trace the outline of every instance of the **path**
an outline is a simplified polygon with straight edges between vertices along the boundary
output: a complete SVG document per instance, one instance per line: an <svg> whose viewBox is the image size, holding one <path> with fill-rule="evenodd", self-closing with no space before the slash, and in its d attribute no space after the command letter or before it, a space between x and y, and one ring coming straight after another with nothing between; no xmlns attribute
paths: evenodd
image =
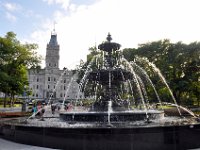
<svg viewBox="0 0 200 150"><path fill-rule="evenodd" d="M13 142L0 138L0 150L54 150L56 149L46 148L35 146L28 145L22 144L17 143Z"/></svg>

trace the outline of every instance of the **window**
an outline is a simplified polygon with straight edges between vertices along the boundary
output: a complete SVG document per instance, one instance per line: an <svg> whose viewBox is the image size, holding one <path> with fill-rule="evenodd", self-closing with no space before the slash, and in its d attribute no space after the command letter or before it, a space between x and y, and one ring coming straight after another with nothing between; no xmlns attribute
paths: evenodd
<svg viewBox="0 0 200 150"><path fill-rule="evenodd" d="M56 82L56 78L54 78L55 83Z"/></svg>
<svg viewBox="0 0 200 150"><path fill-rule="evenodd" d="M50 89L50 85L48 85L48 89Z"/></svg>
<svg viewBox="0 0 200 150"><path fill-rule="evenodd" d="M37 78L37 82L39 82L39 78Z"/></svg>
<svg viewBox="0 0 200 150"><path fill-rule="evenodd" d="M36 85L36 89L40 88L38 87L40 86Z"/></svg>
<svg viewBox="0 0 200 150"><path fill-rule="evenodd" d="M60 93L60 97L62 97L62 93Z"/></svg>
<svg viewBox="0 0 200 150"><path fill-rule="evenodd" d="M64 79L64 83L66 83L66 79Z"/></svg>
<svg viewBox="0 0 200 150"><path fill-rule="evenodd" d="M48 81L50 81L50 77L48 77Z"/></svg>

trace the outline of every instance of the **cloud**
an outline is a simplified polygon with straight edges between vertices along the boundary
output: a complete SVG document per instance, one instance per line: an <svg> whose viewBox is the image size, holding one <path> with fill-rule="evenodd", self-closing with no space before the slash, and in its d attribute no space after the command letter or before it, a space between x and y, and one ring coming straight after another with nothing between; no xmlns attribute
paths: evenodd
<svg viewBox="0 0 200 150"><path fill-rule="evenodd" d="M68 12L60 10L55 11L53 17L45 20L41 28L34 33L34 39L41 39L40 44L43 49L39 49L44 52L46 49L46 43L49 42L51 30L53 29L53 21L57 21L56 27L56 31L58 35L58 42L60 45L60 64L61 68L65 66L69 68L78 63L80 59L86 60L86 55L89 53L88 48L100 43L105 40L108 32L112 34L113 41L118 42L122 45L122 48L130 48L137 47L138 44L161 39L168 38L174 41L188 41L190 42L194 40L200 39L200 31L199 29L200 23L197 18L199 17L200 11L198 7L200 3L198 0L189 1L183 0L116 0L100 0L95 3L90 5L78 5L67 2ZM56 3L62 4L63 1L49 0L47 2L51 4Z"/></svg>
<svg viewBox="0 0 200 150"><path fill-rule="evenodd" d="M8 12L6 12L6 17L9 21L14 22L18 19L15 17L15 16Z"/></svg>
<svg viewBox="0 0 200 150"><path fill-rule="evenodd" d="M43 1L48 3L49 5L58 4L62 6L60 7L64 9L67 10L70 2L70 0L43 0Z"/></svg>
<svg viewBox="0 0 200 150"><path fill-rule="evenodd" d="M14 12L16 15L16 11L17 13L20 9L21 11L21 5L15 3L11 3L7 2L6 3L2 3L3 8L4 6L5 12L5 17L11 22L16 22L17 20L17 18L15 14L14 16Z"/></svg>
<svg viewBox="0 0 200 150"><path fill-rule="evenodd" d="M14 3L7 3L9 2L3 4L3 5L7 11L13 12L18 10L22 7L18 4Z"/></svg>

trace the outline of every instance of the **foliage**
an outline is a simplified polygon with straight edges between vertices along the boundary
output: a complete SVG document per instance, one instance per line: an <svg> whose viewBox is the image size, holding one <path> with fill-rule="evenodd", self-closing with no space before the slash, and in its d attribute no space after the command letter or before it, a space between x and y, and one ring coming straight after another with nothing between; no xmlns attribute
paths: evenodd
<svg viewBox="0 0 200 150"><path fill-rule="evenodd" d="M178 103L188 105L196 104L200 105L200 67L200 42L194 42L189 44L185 44L181 42L172 43L167 39L161 40L147 43L138 45L140 46L137 49L133 48L124 49L123 52L125 58L129 61L135 61L137 57L146 57L149 61L154 63L160 70L164 76L173 92L173 96L174 95ZM166 89L162 89L158 81L156 86L160 93L165 93L165 95L160 99L165 99L167 96ZM150 73L153 81L157 78L154 74Z"/></svg>
<svg viewBox="0 0 200 150"><path fill-rule="evenodd" d="M38 54L34 51L39 47L35 44L22 44L17 40L16 35L16 34L12 32L8 32L5 36L6 37L0 37L0 87L0 91L4 93L5 93L5 101L7 96L10 96L11 101L15 97L13 96L22 94L24 92L25 88L28 84L27 73L27 69L29 68L38 66L42 58L36 55Z"/></svg>

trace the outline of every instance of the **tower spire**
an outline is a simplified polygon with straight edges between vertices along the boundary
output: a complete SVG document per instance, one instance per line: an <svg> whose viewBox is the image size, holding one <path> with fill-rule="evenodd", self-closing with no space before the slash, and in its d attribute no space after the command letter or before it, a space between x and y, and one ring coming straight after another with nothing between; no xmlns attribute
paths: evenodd
<svg viewBox="0 0 200 150"><path fill-rule="evenodd" d="M56 21L54 21L53 23L53 27L52 36L53 34L56 35L55 27L56 23Z"/></svg>
<svg viewBox="0 0 200 150"><path fill-rule="evenodd" d="M53 25L54 25L53 31L55 32L55 25L56 23L55 20Z"/></svg>

